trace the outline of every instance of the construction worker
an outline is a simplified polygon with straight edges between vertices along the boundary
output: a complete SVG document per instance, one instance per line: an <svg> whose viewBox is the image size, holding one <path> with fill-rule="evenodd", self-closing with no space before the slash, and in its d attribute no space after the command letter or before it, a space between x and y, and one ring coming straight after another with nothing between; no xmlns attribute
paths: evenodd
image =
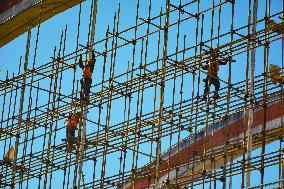
<svg viewBox="0 0 284 189"><path fill-rule="evenodd" d="M267 23L268 28L273 31L277 33L282 34L284 33L284 24L283 22L279 24L277 23L273 20L268 20Z"/></svg>
<svg viewBox="0 0 284 189"><path fill-rule="evenodd" d="M1 165L6 164L12 166L13 164L14 158L14 154L15 150L14 146L10 146L10 147L7 153L4 157L3 161L0 163Z"/></svg>
<svg viewBox="0 0 284 189"><path fill-rule="evenodd" d="M76 114L72 113L70 113L65 122L66 126L66 140L69 142L74 140L75 138L75 131L77 128L79 121L80 114L78 111Z"/></svg>
<svg viewBox="0 0 284 189"><path fill-rule="evenodd" d="M218 99L219 98L218 91L220 88L220 83L218 75L219 67L219 65L226 65L228 60L229 59L226 59L222 61L218 59L219 54L217 49L212 49L210 53L210 60L208 64L202 67L203 70L207 70L208 72L206 79L202 80L206 83L205 84L203 98L204 99L206 100L207 98L207 94L209 90L209 87L213 84L215 88L214 96L213 97L214 99Z"/></svg>
<svg viewBox="0 0 284 189"><path fill-rule="evenodd" d="M269 69L270 75L269 75L271 79L273 84L275 84L279 82L282 82L283 80L281 72L281 68L280 67L276 65L270 64Z"/></svg>
<svg viewBox="0 0 284 189"><path fill-rule="evenodd" d="M92 54L91 58L85 61L85 65L83 64L82 59L82 55L80 56L79 65L79 66L83 71L81 82L81 91L80 96L81 100L83 100L87 102L89 101L90 87L91 89L92 79L92 75L94 68L96 60L95 57L94 53L92 50Z"/></svg>

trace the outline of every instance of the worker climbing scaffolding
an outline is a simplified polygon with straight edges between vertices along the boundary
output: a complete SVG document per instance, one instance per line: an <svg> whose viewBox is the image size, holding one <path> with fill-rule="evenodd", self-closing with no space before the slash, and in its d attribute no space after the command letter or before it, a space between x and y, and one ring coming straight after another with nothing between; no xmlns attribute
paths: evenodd
<svg viewBox="0 0 284 189"><path fill-rule="evenodd" d="M218 99L219 97L218 91L220 88L220 83L218 75L219 67L219 65L226 65L230 58L226 58L222 60L218 59L219 57L219 53L217 49L211 49L210 52L210 59L208 64L202 67L203 70L207 70L208 71L206 79L202 80L206 83L205 84L203 98L205 101L207 98L208 92L211 85L212 84L214 85L215 89L214 95L213 97L214 99Z"/></svg>
<svg viewBox="0 0 284 189"><path fill-rule="evenodd" d="M80 60L79 65L80 67L83 71L81 82L81 89L80 98L82 103L81 110L83 118L82 126L81 124L80 126L80 145L79 154L81 159L83 158L85 145L86 139L86 125L87 113L86 109L89 103L90 87L91 89L92 80L92 76L94 69L94 68L96 61L94 51L91 47L90 51L91 51L90 55L91 57L85 61L85 65L83 65L82 59L82 55L80 56ZM80 185L83 168L83 161L81 161L78 167L78 188L80 188Z"/></svg>
<svg viewBox="0 0 284 189"><path fill-rule="evenodd" d="M80 82L81 82L81 90L80 97L82 101L87 103L89 102L89 98L90 90L92 82L92 75L94 68L96 60L95 58L94 51L92 51L91 56L90 58L85 61L85 64L83 64L82 57L82 55L80 55L79 66L83 71L82 78Z"/></svg>
<svg viewBox="0 0 284 189"><path fill-rule="evenodd" d="M68 152L71 148L72 149L73 144L76 138L75 133L75 129L76 131L79 122L79 118L81 115L78 111L76 114L72 113L70 113L65 122L66 126L66 136L67 146L67 150Z"/></svg>

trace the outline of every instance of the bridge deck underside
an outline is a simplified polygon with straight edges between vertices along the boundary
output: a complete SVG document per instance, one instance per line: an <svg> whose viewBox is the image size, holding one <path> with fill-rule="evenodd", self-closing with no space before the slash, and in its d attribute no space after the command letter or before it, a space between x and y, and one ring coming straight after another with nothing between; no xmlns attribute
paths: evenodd
<svg viewBox="0 0 284 189"><path fill-rule="evenodd" d="M41 3L41 0L34 4L29 5L28 3L23 3L23 1L19 2L8 10L0 14L0 18L1 22L0 27L0 47L1 47L8 43L22 34L28 31L29 27L33 28L39 24L68 9L78 4L83 1L71 0L63 0L55 2L51 0L46 0Z"/></svg>

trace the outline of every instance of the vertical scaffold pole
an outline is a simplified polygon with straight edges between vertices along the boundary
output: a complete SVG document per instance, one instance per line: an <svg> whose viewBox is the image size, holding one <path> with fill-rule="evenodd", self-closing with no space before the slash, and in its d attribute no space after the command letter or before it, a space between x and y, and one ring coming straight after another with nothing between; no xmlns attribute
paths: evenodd
<svg viewBox="0 0 284 189"><path fill-rule="evenodd" d="M250 187L251 167L250 163L251 161L252 141L252 136L253 116L253 111L254 91L254 76L255 62L256 42L255 43L256 36L257 16L257 14L258 0L254 0L253 11L253 23L251 40L252 42L251 58L250 73L250 97L248 121L247 126L248 124L247 137L247 165L246 184L246 188L248 188Z"/></svg>
<svg viewBox="0 0 284 189"><path fill-rule="evenodd" d="M168 47L168 32L169 20L170 4L170 0L167 0L166 3L166 13L164 31L164 44L163 51L162 70L161 82L160 93L160 98L159 111L158 130L158 134L156 152L156 158L155 177L155 188L159 187L158 186L159 180L159 172L160 160L161 148L161 144L162 128L161 121L163 117L163 113L164 97L164 92L166 68L167 49Z"/></svg>
<svg viewBox="0 0 284 189"><path fill-rule="evenodd" d="M88 106L87 104L82 107L83 118L82 123L81 137L80 156L80 161L78 172L78 188L80 188L81 184L81 179L83 172L82 174L83 164L83 157L85 152L85 148L86 130L86 122L88 114ZM98 0L94 0L94 4L93 15L92 25L91 36L90 45L92 45L94 44L95 28L96 23L97 7ZM92 56L92 52L90 50L90 58L94 58Z"/></svg>
<svg viewBox="0 0 284 189"><path fill-rule="evenodd" d="M93 7L94 5L93 12L93 16L92 25L91 36L90 45L93 45L94 44L95 32L96 26L96 22L97 10L98 0L93 0Z"/></svg>
<svg viewBox="0 0 284 189"><path fill-rule="evenodd" d="M26 85L25 86L26 81L26 77L24 75L23 79L21 93L19 108L18 129L19 128L20 128L22 124L23 120L23 114L22 116L24 104L25 91ZM15 144L14 158L12 170L12 183L14 187L14 183L16 174L17 165L16 167L17 161L18 150L20 134L17 129L16 143ZM28 66L28 62L30 45L31 32L31 28L32 27L28 26L28 32L27 39L26 50L24 66L24 74L27 70Z"/></svg>
<svg viewBox="0 0 284 189"><path fill-rule="evenodd" d="M282 189L284 185L284 157L282 148L283 138L284 137L281 137L280 142L280 148L278 148L282 151L280 159L282 160L280 160L281 166L280 164L281 170L278 172L281 173L283 174L279 175L279 178L282 180L279 185ZM282 73L283 75L284 61L284 34L282 34L282 47L281 52L282 56L281 61L281 67ZM284 121L283 116L284 118L283 112L281 115L281 133L283 133L283 129ZM284 18L284 3L282 0L282 18ZM280 96L280 99L283 99L283 92ZM281 85L281 91L283 91L283 85ZM279 107L282 109L283 107L283 105Z"/></svg>

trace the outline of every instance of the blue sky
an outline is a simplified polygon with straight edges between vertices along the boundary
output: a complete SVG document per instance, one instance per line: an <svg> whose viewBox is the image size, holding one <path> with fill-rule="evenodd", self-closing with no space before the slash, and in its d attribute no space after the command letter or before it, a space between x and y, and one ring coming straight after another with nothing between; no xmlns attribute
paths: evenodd
<svg viewBox="0 0 284 189"><path fill-rule="evenodd" d="M48 62L52 61L54 46L58 50L61 32L68 26L65 54L73 53L76 48L77 25L78 19L79 5L52 18L45 23L41 24L36 61L36 67L40 66ZM99 1L96 30L95 42L105 38L106 30L109 24L111 33L113 29L113 18L119 2L121 3L120 22L118 32L135 25L136 5L136 1L119 1L106 0L104 1ZM25 50L27 34L24 34L19 37L0 49L1 65L0 79L3 80L8 69L10 79L14 72L16 75L20 57L25 57ZM180 34L178 49L181 50L183 46L183 36L186 35L186 47L192 47L195 43L195 34L196 20L192 18L180 24ZM143 114L154 111L153 99L154 93L154 88L145 90L143 106L136 107L136 102L138 98L137 93L133 98L130 118L134 118L141 109ZM132 45L117 49L115 75L121 74L127 71L128 62L132 60ZM247 24L248 5L248 1L237 0L235 5L234 28L239 28ZM82 4L82 10L79 43L85 45L87 41L89 18L91 1L88 0ZM236 62L232 64L232 83L245 79L246 54L244 53L235 57ZM112 103L110 126L124 121L124 100L120 99ZM166 89L165 107L170 106L174 98L175 104L179 102L180 97L179 92L180 88L181 76L176 81L176 91L173 98L172 89L174 84L173 80L167 82ZM221 17L220 34L226 33L230 30L231 20L231 5L228 3L222 6ZM156 60L158 50L162 54L162 39L160 50L157 46L157 41L158 33L149 37L148 51L146 62L151 62ZM281 41L279 40L271 44L268 63L281 66ZM107 170L106 176L118 174L120 153L114 153L108 157ZM72 90L73 71L70 70L63 73L61 93L66 95L71 94ZM177 28L176 26L169 29L169 39L168 54L175 54L176 44ZM193 88L192 81L192 75L188 74L184 77L184 99L192 99L191 92ZM210 39L211 21L211 11L205 13L203 42ZM146 39L144 39L143 59L140 59L142 40L137 42L136 56L134 57L136 69L140 64L145 64L145 51ZM99 83L101 79L103 63L103 58L98 56L97 63L93 76L93 84ZM263 73L263 47L257 49L256 54L256 75ZM160 11L160 6L165 11L165 0L152 0L152 6L151 17L158 15ZM31 44L29 58L29 68L32 68L37 28L33 28L32 33ZM148 1L140 1L139 17L147 19L148 14ZM271 15L282 11L282 2L279 0L272 0L270 9ZM92 162L87 162L84 167L84 171L86 175L86 182L91 182L92 178ZM62 187L62 172L59 171L54 173L54 177L59 178L52 181L52 185L55 189L58 184ZM259 1L258 18L261 19L265 17L265 0ZM219 9L215 9L214 26L213 38L218 35L218 13ZM47 103L48 99L48 94L41 91L38 104L43 105ZM224 80L228 79L228 66L222 66L220 73L220 78ZM92 109L89 113L88 118L97 121L98 119L98 109ZM211 7L213 3L203 0L200 6L200 10L205 10ZM197 2L185 8L188 12L193 13L197 12ZM169 146L170 137L165 137L162 142L162 150L166 150ZM139 167L149 162L149 158L141 156L137 162ZM98 127L87 122L87 133L94 133ZM61 130L58 134L57 138L53 141L56 144L60 144L65 131ZM267 151L273 151L279 148L279 141L269 145ZM145 24L138 29L138 36L146 34L147 25ZM121 36L129 40L133 40L133 30L122 35ZM233 180L233 188L239 188L239 183L240 177L236 176ZM104 42L95 46L96 51L104 52ZM49 80L40 81L40 86L46 89L49 87ZM259 183L259 174L254 172L252 181L255 184ZM98 161L96 180L100 178L100 174L101 158ZM128 162L127 166L128 170L131 168L132 156L129 152L127 159ZM273 178L277 178L278 172L274 170L270 177L266 177L267 182ZM108 73L111 54L109 52L107 60L107 74L106 79L110 78ZM178 17L177 13L170 15L170 22L176 22ZM102 114L102 123L106 124L106 104ZM194 55L194 50L185 51L185 57L188 58ZM142 151L149 152L149 144L140 146ZM225 37L220 39L220 45L229 42L229 38ZM171 144L177 143L177 134L173 134ZM75 72L77 81L81 76L81 71L79 69ZM32 146L35 152L41 150L41 145ZM43 134L44 129L37 129L36 135ZM36 90L32 91L34 108ZM181 138L188 137L188 132L181 133ZM91 92L96 92L100 90L100 87L94 87ZM151 65L146 68L153 71L156 65ZM124 40L118 40L118 45L125 44ZM4 110L4 119L8 117L7 110ZM63 121L58 121L58 126L63 127ZM176 0L170 3L178 5L180 1ZM28 101L26 99L24 110L27 110ZM125 81L127 77L121 77L118 81ZM177 57L178 61L182 59L181 52ZM196 97L197 84L197 80L194 84ZM151 26L149 31L156 31L155 27ZM240 33L246 35L247 30L241 30ZM65 62L71 64L76 60L74 59ZM263 29L263 24L259 24L258 29ZM217 47L217 42L214 40L213 47ZM259 154L260 150L256 150L253 155ZM206 77L202 72L201 80ZM158 24L159 20L156 19L153 23ZM184 18L188 15L184 14L180 18ZM112 40L110 40L108 48L110 48ZM2 95L0 99L1 104L3 103ZM203 91L203 81L200 90ZM182 4L189 2L182 0ZM218 4L219 0L215 0L215 4ZM221 83L221 87L225 87L224 83ZM267 169L268 174L272 169ZM280 22L279 17L275 21ZM198 40L200 43L200 33ZM38 181L33 181L35 185ZM2 105L0 110L3 111ZM5 145L1 143L1 147Z"/></svg>

